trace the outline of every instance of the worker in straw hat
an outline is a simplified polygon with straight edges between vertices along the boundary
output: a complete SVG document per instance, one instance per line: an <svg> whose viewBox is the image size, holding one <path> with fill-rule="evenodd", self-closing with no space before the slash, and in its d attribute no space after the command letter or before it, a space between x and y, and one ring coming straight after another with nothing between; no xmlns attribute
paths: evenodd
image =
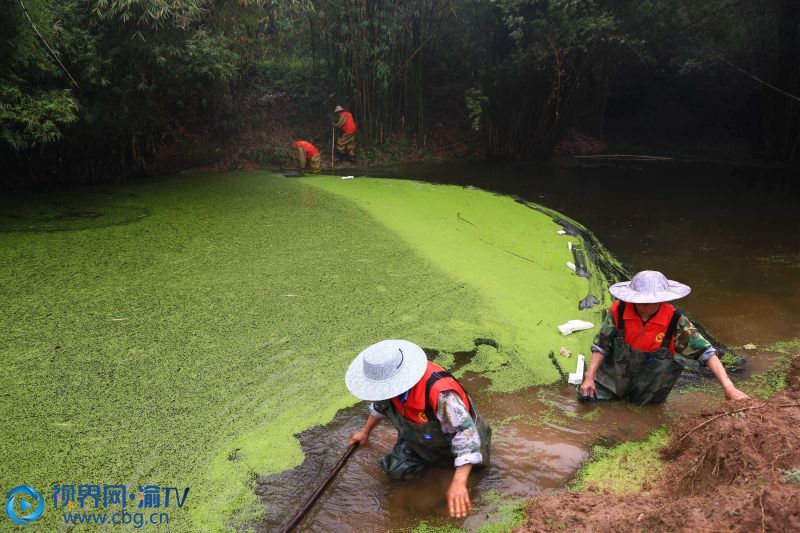
<svg viewBox="0 0 800 533"><path fill-rule="evenodd" d="M357 356L348 369L345 380L347 388L359 399L371 401L369 418L363 428L352 435L350 443L366 444L371 431L382 420L388 418L398 431L398 439L392 451L379 461L379 465L391 478L402 479L412 477L431 465L455 469L454 476L446 494L450 516L465 517L472 507L467 486L467 480L472 466L488 466L491 429L476 411L471 399L457 380L441 367L428 361L425 352L416 344L403 340L384 340L368 347Z"/></svg>
<svg viewBox="0 0 800 533"><path fill-rule="evenodd" d="M619 300L612 304L594 340L590 365L580 389L581 400L601 400L622 399L641 405L664 401L681 375L684 366L674 358L675 353L697 361L709 368L721 385L728 400L744 399L748 397L733 385L717 355L717 351L697 330L687 317L667 302L682 298L692 291L689 286L667 279L662 273L655 271L643 271L636 274L631 281L614 284L608 291Z"/></svg>
<svg viewBox="0 0 800 533"><path fill-rule="evenodd" d="M357 127L354 119L351 113L347 111L341 106L337 105L334 110L338 117L337 122L332 125L341 129L342 134L337 140L337 160L341 161L345 158L352 163L357 162L356 155L356 139Z"/></svg>

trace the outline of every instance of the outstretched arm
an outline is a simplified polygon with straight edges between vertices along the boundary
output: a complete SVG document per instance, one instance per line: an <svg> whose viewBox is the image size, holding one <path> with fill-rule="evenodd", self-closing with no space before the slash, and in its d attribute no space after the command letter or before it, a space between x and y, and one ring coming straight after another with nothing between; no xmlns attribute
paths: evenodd
<svg viewBox="0 0 800 533"><path fill-rule="evenodd" d="M473 465L483 463L482 446L481 437L475 422L466 406L455 391L444 391L439 396L436 412L436 416L441 425L442 432L448 435L452 435L451 443L451 450L455 458L454 463L455 471L446 495L450 515L454 517L465 517L472 508L467 482Z"/></svg>
<svg viewBox="0 0 800 533"><path fill-rule="evenodd" d="M736 388L729 378L725 369L717 354L717 350L704 338L685 315L679 319L675 337L675 351L688 358L697 359L700 365L705 365L709 368L721 385L727 400L737 400L747 398L746 394Z"/></svg>
<svg viewBox="0 0 800 533"><path fill-rule="evenodd" d="M749 398L744 392L737 389L728 376L724 367L717 355L713 355L707 360L706 364L719 382L723 389L727 400L737 400Z"/></svg>

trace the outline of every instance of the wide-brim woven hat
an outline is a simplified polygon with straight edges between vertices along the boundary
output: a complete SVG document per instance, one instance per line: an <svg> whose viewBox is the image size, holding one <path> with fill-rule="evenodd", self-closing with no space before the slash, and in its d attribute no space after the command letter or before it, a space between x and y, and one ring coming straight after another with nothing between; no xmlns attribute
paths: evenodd
<svg viewBox="0 0 800 533"><path fill-rule="evenodd" d="M346 386L353 395L362 400L377 401L392 398L412 388L423 376L427 367L427 358L423 349L411 342L404 340L383 340L366 348L351 362L345 377Z"/></svg>
<svg viewBox="0 0 800 533"><path fill-rule="evenodd" d="M334 110L334 112L339 112L344 111L344 108L342 106L338 105L337 105Z"/></svg>
<svg viewBox="0 0 800 533"><path fill-rule="evenodd" d="M609 292L618 299L630 303L660 303L675 300L686 296L692 291L689 286L666 278L660 271L643 271L638 273L629 281L614 284L609 288Z"/></svg>

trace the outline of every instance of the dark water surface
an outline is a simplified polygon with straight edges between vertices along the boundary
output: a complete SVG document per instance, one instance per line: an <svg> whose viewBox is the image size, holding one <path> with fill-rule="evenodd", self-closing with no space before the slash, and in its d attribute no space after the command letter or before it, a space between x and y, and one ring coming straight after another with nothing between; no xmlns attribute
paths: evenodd
<svg viewBox="0 0 800 533"><path fill-rule="evenodd" d="M435 164L419 164L373 169L364 175L407 178L443 183L470 185L535 201L570 216L587 226L616 256L635 270L653 269L692 286L694 292L680 304L725 343L737 347L751 342L759 346L800 335L800 172L705 163L669 162L580 163L552 164L526 163L495 163L466 161Z"/></svg>
<svg viewBox="0 0 800 533"><path fill-rule="evenodd" d="M463 161L437 164L414 164L373 169L360 175L403 178L476 187L525 198L562 212L589 227L607 247L634 270L655 269L692 286L694 292L680 304L727 346L741 346L750 342L762 348L774 341L800 337L800 175L784 171L695 163L634 162L602 164L571 163L559 165ZM466 387L474 393L477 406L494 427L492 467L471 477L476 508L467 520L448 520L444 495L453 472L434 469L417 481L390 482L374 463L394 445L395 431L386 425L377 427L367 448L359 450L301 524L301 531L380 531L413 527L423 520L439 525L450 524L474 530L486 521L492 507L486 495L495 491L517 499L564 488L588 453L589 445L599 434L615 440L639 439L677 414L696 412L722 401L720 393L673 393L665 404L639 409L620 404L603 405L597 420L584 419L595 407L578 404L572 387L549 387L510 394L490 394L482 391L482 377L466 376ZM272 518L260 526L271 531L292 514L334 463L347 438L367 418L365 405L342 411L330 425L308 431L301 438L307 461L296 469L259 482L259 490ZM746 374L765 368L770 355L755 349L746 353L752 362Z"/></svg>

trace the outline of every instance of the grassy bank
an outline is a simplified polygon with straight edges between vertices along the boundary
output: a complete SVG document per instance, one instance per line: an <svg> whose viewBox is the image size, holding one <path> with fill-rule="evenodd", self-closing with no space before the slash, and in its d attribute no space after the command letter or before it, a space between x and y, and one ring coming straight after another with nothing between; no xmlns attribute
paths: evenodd
<svg viewBox="0 0 800 533"><path fill-rule="evenodd" d="M567 240L548 217L486 192L405 182L322 178L292 181L261 172L181 176L108 188L14 199L0 223L0 286L5 307L0 336L7 371L0 376L1 487L30 484L45 492L55 482L192 487L185 507L171 516L172 530L207 531L254 519L260 509L251 487L253 475L279 472L303 460L295 433L330 420L338 409L354 403L341 378L351 358L364 347L382 338L403 337L446 354L472 348L474 338L494 338L501 348L476 358L473 368L489 372L503 389L557 379L546 353L565 345L577 350L579 339L585 347L590 332L564 339L554 325L577 316L577 301L586 295L587 282L566 270ZM61 518L49 505L38 526L52 530Z"/></svg>

